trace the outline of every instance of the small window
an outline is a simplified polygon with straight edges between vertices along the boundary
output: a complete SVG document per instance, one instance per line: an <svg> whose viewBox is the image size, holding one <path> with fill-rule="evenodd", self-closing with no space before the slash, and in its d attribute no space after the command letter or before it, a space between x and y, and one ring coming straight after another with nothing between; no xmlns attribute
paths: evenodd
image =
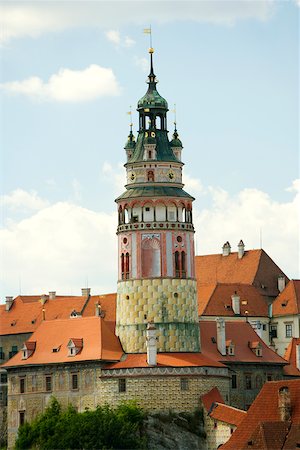
<svg viewBox="0 0 300 450"><path fill-rule="evenodd" d="M217 421L214 421L214 429L217 429Z"/></svg>
<svg viewBox="0 0 300 450"><path fill-rule="evenodd" d="M277 338L277 325L271 325L270 332L271 338Z"/></svg>
<svg viewBox="0 0 300 450"><path fill-rule="evenodd" d="M245 389L247 390L251 390L252 388L252 379L251 374L245 374Z"/></svg>
<svg viewBox="0 0 300 450"><path fill-rule="evenodd" d="M1 373L0 378L1 383L7 383L7 374L5 373Z"/></svg>
<svg viewBox="0 0 300 450"><path fill-rule="evenodd" d="M267 377L267 381L272 381L272 374L267 374L266 379Z"/></svg>
<svg viewBox="0 0 300 450"><path fill-rule="evenodd" d="M237 376L236 374L232 374L231 379L231 388L233 389L237 389Z"/></svg>
<svg viewBox="0 0 300 450"><path fill-rule="evenodd" d="M5 359L5 355L3 351L3 347L0 347L0 359L3 360Z"/></svg>
<svg viewBox="0 0 300 450"><path fill-rule="evenodd" d="M21 378L20 379L20 393L24 393L25 391L25 378L23 377Z"/></svg>
<svg viewBox="0 0 300 450"><path fill-rule="evenodd" d="M19 414L19 426L20 426L24 425L25 421L25 411L20 411Z"/></svg>
<svg viewBox="0 0 300 450"><path fill-rule="evenodd" d="M230 433L233 434L234 430L233 428L230 428Z"/></svg>
<svg viewBox="0 0 300 450"><path fill-rule="evenodd" d="M257 375L256 378L256 389L261 389L263 383L262 382L262 377L259 375Z"/></svg>
<svg viewBox="0 0 300 450"><path fill-rule="evenodd" d="M148 212L150 211L150 207L145 207L145 211Z"/></svg>
<svg viewBox="0 0 300 450"><path fill-rule="evenodd" d="M124 378L120 378L118 381L118 386L120 394L122 392L126 392L126 379Z"/></svg>
<svg viewBox="0 0 300 450"><path fill-rule="evenodd" d="M263 324L262 327L263 331L266 331L266 324Z"/></svg>
<svg viewBox="0 0 300 450"><path fill-rule="evenodd" d="M186 378L181 378L180 382L180 386L182 391L185 391L189 389L188 379Z"/></svg>
<svg viewBox="0 0 300 450"><path fill-rule="evenodd" d="M72 374L72 388L73 390L77 390L78 388L78 374L76 373L77 374Z"/></svg>
<svg viewBox="0 0 300 450"><path fill-rule="evenodd" d="M52 377L53 376L49 375L45 377L45 384L46 390L47 392L51 392L52 390Z"/></svg>
<svg viewBox="0 0 300 450"><path fill-rule="evenodd" d="M288 338L292 337L292 324L286 324L286 337Z"/></svg>

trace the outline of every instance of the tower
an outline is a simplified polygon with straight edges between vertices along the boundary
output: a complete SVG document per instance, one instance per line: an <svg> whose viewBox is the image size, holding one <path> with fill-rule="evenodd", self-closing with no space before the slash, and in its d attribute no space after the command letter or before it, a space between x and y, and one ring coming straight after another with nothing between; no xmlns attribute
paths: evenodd
<svg viewBox="0 0 300 450"><path fill-rule="evenodd" d="M178 137L176 123L172 141L168 140L167 121L168 103L159 93L156 88L157 82L153 67L153 49L150 47L150 69L147 93L138 101L139 125L138 135L136 142L131 129L125 148L127 159L125 166L127 174L126 191L115 200L118 206L118 276L116 333L119 337L126 353L135 353L146 352L146 329L149 322L154 324L156 331L158 352L196 352L200 351L196 287L194 261L194 229L192 221L192 203L194 198L183 190L182 177L183 164L181 160L182 144Z"/></svg>

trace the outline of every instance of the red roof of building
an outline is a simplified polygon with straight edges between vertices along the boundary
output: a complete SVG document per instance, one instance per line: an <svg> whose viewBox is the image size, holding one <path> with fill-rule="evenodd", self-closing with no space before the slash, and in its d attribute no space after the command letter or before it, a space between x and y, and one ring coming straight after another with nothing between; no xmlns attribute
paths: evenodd
<svg viewBox="0 0 300 450"><path fill-rule="evenodd" d="M221 355L217 347L217 340L216 321L200 321L201 346L201 350L204 355L212 359L226 363L228 362L261 363L286 364L286 361L267 346L259 337L248 322L238 321L229 321L225 322L225 332L226 336L225 340L231 340L234 345L234 355ZM255 352L249 347L249 342L254 342L252 341L260 342L262 349L262 356L256 356Z"/></svg>
<svg viewBox="0 0 300 450"><path fill-rule="evenodd" d="M300 312L300 280L291 280L287 285L284 290L280 293L273 303L272 310L273 316L281 316L299 314Z"/></svg>
<svg viewBox="0 0 300 450"><path fill-rule="evenodd" d="M101 361L119 361L123 353L119 340L107 325L104 320L99 317L78 317L78 318L59 320L61 319L45 321L40 325L29 340L36 342L35 352L28 359L22 360L22 352L18 353L1 366L6 368L11 367L28 365L51 364L94 360ZM82 339L82 350L74 356L69 356L68 342L72 339L79 343Z"/></svg>
<svg viewBox="0 0 300 450"><path fill-rule="evenodd" d="M201 353L157 353L157 367L224 367L222 363L211 359ZM142 368L149 367L147 360L147 354L127 354L124 360L110 365L105 368L111 369L130 368Z"/></svg>
<svg viewBox="0 0 300 450"><path fill-rule="evenodd" d="M236 292L240 297L240 316L261 317L268 316L268 307L266 302L258 290L258 289L251 285L232 283L217 284L211 285L198 284L198 314L204 316L236 316L232 308L232 301L231 296Z"/></svg>
<svg viewBox="0 0 300 450"><path fill-rule="evenodd" d="M224 404L224 400L218 388L216 387L215 387L200 397L204 406L207 412L211 410L212 405L217 402L220 403Z"/></svg>
<svg viewBox="0 0 300 450"><path fill-rule="evenodd" d="M300 338L292 338L292 339L285 353L284 358L285 360L289 362L289 364L288 365L284 367L284 374L288 376L291 376L300 377L300 371L297 366L297 359L296 354L297 350L297 346L300 346Z"/></svg>
<svg viewBox="0 0 300 450"><path fill-rule="evenodd" d="M278 405L278 393L280 388L285 386L289 389L291 401L291 421L292 425L300 426L300 379L298 380L285 380L265 383L258 395L250 407L245 418L240 424L232 435L228 442L222 445L222 449L250 449L266 448L270 450L285 448L294 448L297 446L287 447L284 443L288 434L289 430L286 426L288 422L281 421Z"/></svg>
<svg viewBox="0 0 300 450"><path fill-rule="evenodd" d="M213 406L213 407L209 415L209 416L215 420L218 420L228 424L237 426L240 424L247 414L246 411L241 410L225 404L216 402Z"/></svg>
<svg viewBox="0 0 300 450"><path fill-rule="evenodd" d="M266 253L263 249L251 250L246 251L241 259L238 258L238 253L234 252L227 256L220 254L204 255L195 257L195 268L198 287L202 284L230 283L247 284L253 285L261 290L261 295L272 296L277 296L279 292L277 284L278 282L278 276L285 276L287 282L289 280L282 271Z"/></svg>

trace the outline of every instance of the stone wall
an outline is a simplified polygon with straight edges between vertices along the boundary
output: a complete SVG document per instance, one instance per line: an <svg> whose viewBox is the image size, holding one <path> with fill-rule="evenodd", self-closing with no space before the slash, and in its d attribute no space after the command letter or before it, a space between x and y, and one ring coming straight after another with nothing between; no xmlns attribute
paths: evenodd
<svg viewBox="0 0 300 450"><path fill-rule="evenodd" d="M207 450L215 450L222 444L228 441L231 436L232 432L236 429L236 426L217 420L215 420L208 416L206 412L204 414L204 423L206 434L206 438Z"/></svg>

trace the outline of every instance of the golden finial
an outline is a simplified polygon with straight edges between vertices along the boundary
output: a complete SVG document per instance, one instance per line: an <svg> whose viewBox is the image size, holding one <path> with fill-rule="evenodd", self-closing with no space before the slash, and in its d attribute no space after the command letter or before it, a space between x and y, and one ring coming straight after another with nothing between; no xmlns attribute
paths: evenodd
<svg viewBox="0 0 300 450"><path fill-rule="evenodd" d="M153 54L154 52L154 50L151 46L149 49L149 54Z"/></svg>

